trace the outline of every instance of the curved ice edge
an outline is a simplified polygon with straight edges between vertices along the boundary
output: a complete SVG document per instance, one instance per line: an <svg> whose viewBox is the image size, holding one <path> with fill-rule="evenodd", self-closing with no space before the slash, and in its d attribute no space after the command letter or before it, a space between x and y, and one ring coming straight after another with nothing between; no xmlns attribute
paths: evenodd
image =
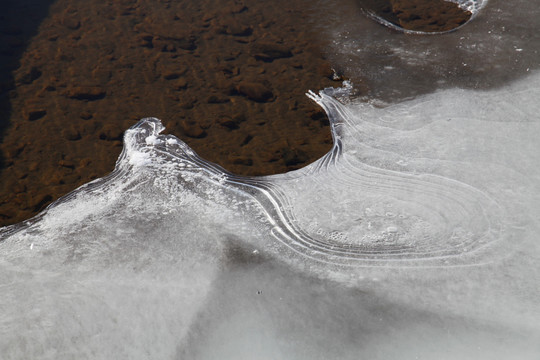
<svg viewBox="0 0 540 360"><path fill-rule="evenodd" d="M121 177L128 172L130 168L149 165L149 159L144 155L149 151L149 146L163 144L176 145L178 151L188 157L210 175L220 178L229 177L234 182L241 182L248 181L256 183L260 180L271 179L274 175L255 177L246 177L233 174L219 165L206 160L202 158L184 142L175 136L171 135L160 135L165 128L160 119L153 117L147 117L140 120L124 132L123 139L123 148L116 162L115 167L111 173L82 185L51 203L35 216L16 224L0 227L0 242L7 237L21 230L34 224L43 218L50 210L71 199L81 192L91 192L110 182ZM352 89L352 84L344 80L342 88L326 88L317 95L311 90L305 94L322 107L327 113L330 119L331 131L333 142L333 148L319 160L323 161L327 158L333 162L340 151L339 129L340 123L338 114L339 108L335 103L333 107L329 104L337 101L335 97L347 97ZM328 100L328 105L322 99Z"/></svg>
<svg viewBox="0 0 540 360"><path fill-rule="evenodd" d="M52 203L38 215L26 221L0 229L0 241L9 236L38 222L52 209L82 193L92 193L126 176L132 171L145 171L145 169L158 169L164 165L163 161L154 161L158 157L164 156L179 159L184 164L179 171L197 172L210 181L253 198L264 210L267 220L271 227L270 235L288 250L321 263L345 266L400 266L428 267L476 265L485 261L476 255L480 247L453 255L440 251L421 253L410 252L393 254L392 252L386 254L383 249L376 251L344 246L315 239L296 222L294 213L285 205L290 201L273 180L277 178L288 180L307 176L337 163L342 153L342 130L353 126L348 120L354 118L338 99L347 99L352 89L351 83L345 82L341 88L327 88L316 94L310 90L306 95L322 107L328 115L334 144L331 150L317 161L303 168L286 174L257 177L246 177L233 174L218 165L205 160L199 156L185 143L173 135L159 135L165 128L158 118L143 118L124 133L124 146L113 171L108 175L85 184Z"/></svg>

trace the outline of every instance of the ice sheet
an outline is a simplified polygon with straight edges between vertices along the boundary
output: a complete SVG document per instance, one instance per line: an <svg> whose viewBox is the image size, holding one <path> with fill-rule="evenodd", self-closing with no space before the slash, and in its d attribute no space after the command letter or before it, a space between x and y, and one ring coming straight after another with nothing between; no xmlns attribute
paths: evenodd
<svg viewBox="0 0 540 360"><path fill-rule="evenodd" d="M540 350L539 231L540 199L538 96L540 76L535 74L504 89L485 92L448 90L380 109L366 103L340 103L348 89L309 94L329 113L336 145L328 155L302 170L263 178L241 178L199 158L189 147L171 135L158 135L162 128L158 119L145 119L125 134L125 147L114 172L69 194L32 221L2 229L0 268L2 275L0 346L5 358L240 358L356 358L361 355L380 359L425 357L534 359Z"/></svg>

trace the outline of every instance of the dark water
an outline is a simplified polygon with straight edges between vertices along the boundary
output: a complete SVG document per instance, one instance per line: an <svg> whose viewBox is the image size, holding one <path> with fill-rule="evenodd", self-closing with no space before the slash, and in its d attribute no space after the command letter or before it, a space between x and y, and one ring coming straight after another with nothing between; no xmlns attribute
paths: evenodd
<svg viewBox="0 0 540 360"><path fill-rule="evenodd" d="M8 126L11 114L10 91L14 89L15 85L15 80L12 73L19 67L20 59L31 39L37 32L41 22L48 14L49 7L53 0L23 0L19 1L9 0L2 1L0 16L0 138ZM39 70L34 70L29 72L23 81L31 83L32 79L40 76ZM0 153L0 167L5 167L5 162L4 155Z"/></svg>
<svg viewBox="0 0 540 360"><path fill-rule="evenodd" d="M60 0L55 2L7 3L5 13L11 19L3 24L6 50L2 99L3 161L0 183L0 224L8 224L18 222L35 214L56 198L91 180L111 172L120 152L123 132L143 117L154 116L162 118L169 131L181 137L203 156L238 174L257 175L285 172L302 167L320 157L330 149L331 141L327 118L321 110L305 96L305 92L339 84L333 80L333 73L308 25L307 5L302 1L270 8L256 1L161 1L121 1L109 3L94 1Z"/></svg>

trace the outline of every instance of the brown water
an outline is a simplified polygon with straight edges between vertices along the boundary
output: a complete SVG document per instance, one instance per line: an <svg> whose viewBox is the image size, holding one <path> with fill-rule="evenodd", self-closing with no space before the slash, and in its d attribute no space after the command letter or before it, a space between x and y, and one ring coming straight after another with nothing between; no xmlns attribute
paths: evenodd
<svg viewBox="0 0 540 360"><path fill-rule="evenodd" d="M4 114L3 123L8 123L1 148L4 160L0 183L0 225L18 222L33 215L53 200L84 183L109 173L122 149L122 132L143 117L152 116L162 119L168 130L185 141L201 155L233 172L246 175L257 175L284 172L304 166L326 153L330 147L331 140L326 117L318 107L307 99L304 92L338 84L331 79L333 74L308 30L302 1L291 3L276 1L271 8L258 1L93 1L59 0L50 7L50 14L43 21L18 60L21 64L13 71L14 85L9 90L10 114ZM10 36L5 29L2 36Z"/></svg>
<svg viewBox="0 0 540 360"><path fill-rule="evenodd" d="M34 215L54 200L81 185L110 172L122 148L122 132L144 117L153 116L161 119L169 132L181 138L203 157L237 174L259 175L285 172L302 167L322 156L331 148L331 139L327 119L323 112L304 95L306 91L340 85L323 53L318 34L313 32L313 22L319 21L321 9L314 9L313 3L306 0L264 2L253 0L154 1L146 0L91 1L83 0L33 1L9 1L5 7L4 23L0 27L2 40L1 129L0 226L19 222ZM357 75L354 84L361 94L368 91Z"/></svg>

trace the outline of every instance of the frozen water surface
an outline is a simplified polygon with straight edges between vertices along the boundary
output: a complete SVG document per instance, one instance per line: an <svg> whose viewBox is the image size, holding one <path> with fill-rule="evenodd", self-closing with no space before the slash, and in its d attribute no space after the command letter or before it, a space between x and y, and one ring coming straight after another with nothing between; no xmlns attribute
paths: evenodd
<svg viewBox="0 0 540 360"><path fill-rule="evenodd" d="M159 135L163 128L158 119L144 119L124 134L124 150L113 173L69 194L32 220L0 230L0 353L3 359L415 359L538 359L540 355L540 145L540 73L531 65L530 70L486 88L444 86L409 99L386 104L380 98L349 100L350 85L309 94L329 115L335 142L330 154L297 172L258 178L238 177L198 157L187 145L171 135ZM480 15L453 35L482 20ZM534 20L518 25L533 31ZM483 47L498 46L487 39Z"/></svg>

